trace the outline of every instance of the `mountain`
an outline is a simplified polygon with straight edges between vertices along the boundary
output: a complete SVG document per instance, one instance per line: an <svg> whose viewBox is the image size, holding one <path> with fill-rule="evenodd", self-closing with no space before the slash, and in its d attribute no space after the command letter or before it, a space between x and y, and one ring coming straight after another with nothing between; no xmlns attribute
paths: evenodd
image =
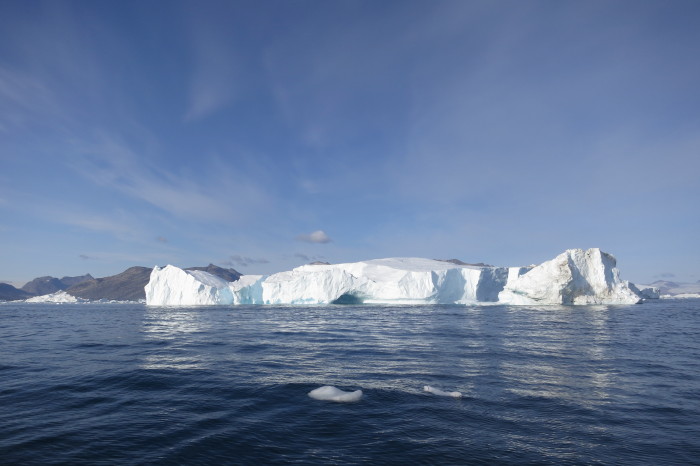
<svg viewBox="0 0 700 466"><path fill-rule="evenodd" d="M467 266L486 267L495 267L492 265L486 264L482 262L476 263L467 263L462 261L458 259L452 258L454 259L433 259L438 261L451 263L457 265Z"/></svg>
<svg viewBox="0 0 700 466"><path fill-rule="evenodd" d="M29 294L34 296L39 295L43 295L53 293L67 288L62 284L58 278L47 276L36 278L24 285L21 289Z"/></svg>
<svg viewBox="0 0 700 466"><path fill-rule="evenodd" d="M79 283L89 280L94 278L89 274L75 277L64 277L60 279L50 276L38 277L27 283L20 289L32 295L39 296L55 293L55 292L65 290L70 287Z"/></svg>
<svg viewBox="0 0 700 466"><path fill-rule="evenodd" d="M660 280L658 280L648 285L659 289L661 295L677 296L678 295L691 295L700 294L700 282L694 283L682 283Z"/></svg>
<svg viewBox="0 0 700 466"><path fill-rule="evenodd" d="M665 280L658 280L650 284L651 288L652 287L658 288L661 294L669 294L670 290L674 289L679 287L679 283L674 282Z"/></svg>
<svg viewBox="0 0 700 466"><path fill-rule="evenodd" d="M14 286L4 283L0 283L0 300L8 301L21 300L26 299L31 297L32 295L23 290L15 288Z"/></svg>
<svg viewBox="0 0 700 466"><path fill-rule="evenodd" d="M117 275L96 279L91 277L84 281L68 288L64 291L75 297L93 300L98 300L102 299L109 300L134 301L146 299L144 288L149 283L152 268L134 266ZM234 269L226 269L210 264L205 267L193 267L186 269L204 271L230 282L238 280L242 275Z"/></svg>
<svg viewBox="0 0 700 466"><path fill-rule="evenodd" d="M73 296L86 299L93 300L105 299L110 300L123 300L134 301L145 298L144 288L150 278L151 268L136 266L130 268L119 274L107 277L88 280L70 287L65 291Z"/></svg>
<svg viewBox="0 0 700 466"><path fill-rule="evenodd" d="M207 267L191 267L184 270L194 270L203 271L219 277L229 282L237 281L243 275L236 270L231 268L227 269L214 265L210 263Z"/></svg>
<svg viewBox="0 0 700 466"><path fill-rule="evenodd" d="M70 287L86 281L94 279L90 273L80 276L68 277L66 276L60 279L61 283L66 286L66 289Z"/></svg>

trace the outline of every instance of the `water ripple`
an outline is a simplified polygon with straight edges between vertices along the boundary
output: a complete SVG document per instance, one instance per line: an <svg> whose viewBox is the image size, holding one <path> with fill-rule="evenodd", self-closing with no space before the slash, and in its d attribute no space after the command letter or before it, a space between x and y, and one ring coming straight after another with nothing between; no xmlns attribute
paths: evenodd
<svg viewBox="0 0 700 466"><path fill-rule="evenodd" d="M650 302L642 306L553 307L369 306L150 308L139 305L4 305L0 339L4 348L0 365L0 454L3 463L40 464L364 464L389 463L438 464L607 463L690 464L700 457L700 304L699 300ZM347 390L362 389L365 394L358 403L338 404L310 399L306 394L324 384ZM423 391L423 385L464 393L461 399L437 396Z"/></svg>

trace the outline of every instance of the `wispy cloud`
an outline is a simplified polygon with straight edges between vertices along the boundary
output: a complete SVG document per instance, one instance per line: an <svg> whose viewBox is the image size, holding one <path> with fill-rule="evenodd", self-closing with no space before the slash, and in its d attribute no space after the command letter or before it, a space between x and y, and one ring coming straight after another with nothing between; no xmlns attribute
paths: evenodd
<svg viewBox="0 0 700 466"><path fill-rule="evenodd" d="M196 178L186 174L176 174L150 162L147 155L139 154L127 143L113 136L103 133L93 144L78 144L79 153L73 160L72 167L96 185L115 189L135 199L141 200L170 214L189 220L203 220L224 223L235 223L244 219L250 212L260 212L268 197L267 193L253 182L235 172L230 166L216 166L216 170L208 170L204 167L200 167L201 171ZM245 197L246 203L231 202L238 197Z"/></svg>
<svg viewBox="0 0 700 466"><path fill-rule="evenodd" d="M263 264L268 264L270 261L264 258L253 258L245 256L237 255L232 255L224 264L224 265L245 267L250 265Z"/></svg>
<svg viewBox="0 0 700 466"><path fill-rule="evenodd" d="M23 128L30 124L35 124L47 116L51 117L54 125L65 120L65 113L58 110L59 105L54 94L49 87L37 76L23 71L0 66L0 131L8 132L14 129Z"/></svg>
<svg viewBox="0 0 700 466"><path fill-rule="evenodd" d="M101 215L80 213L68 211L57 212L53 219L58 222L79 227L90 231L110 233L118 237L132 236L134 232L128 223L121 221L116 214L114 217L106 217Z"/></svg>
<svg viewBox="0 0 700 466"><path fill-rule="evenodd" d="M160 243L168 243L168 239L162 236L158 236L157 238L156 236L156 241Z"/></svg>
<svg viewBox="0 0 700 466"><path fill-rule="evenodd" d="M218 18L206 17L197 9L190 18L191 48L193 62L188 107L184 117L186 121L196 120L207 116L213 113L232 102L236 96L240 74L239 69L245 66L240 61L231 41L227 36L226 26L220 23Z"/></svg>
<svg viewBox="0 0 700 466"><path fill-rule="evenodd" d="M170 259L168 255L155 252L147 252L139 254L135 253L113 252L107 252L102 251L98 252L94 252L82 253L77 256L84 261L94 261L106 263L117 263L128 264L128 266L134 265L149 266L155 263L163 263L163 261L169 261Z"/></svg>
<svg viewBox="0 0 700 466"><path fill-rule="evenodd" d="M318 230L308 234L304 234L298 235L296 239L299 241L322 244L331 242L333 240L322 230Z"/></svg>

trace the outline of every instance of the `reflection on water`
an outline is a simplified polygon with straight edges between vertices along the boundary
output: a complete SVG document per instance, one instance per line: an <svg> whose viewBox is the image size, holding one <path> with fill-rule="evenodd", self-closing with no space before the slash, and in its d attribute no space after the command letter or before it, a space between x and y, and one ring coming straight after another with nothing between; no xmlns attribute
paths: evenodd
<svg viewBox="0 0 700 466"><path fill-rule="evenodd" d="M211 321L206 308L160 308L147 307L142 321L142 334L145 340L154 344L153 349L144 353L141 367L145 369L204 369L210 365L210 351L202 347L198 352L191 343L199 336L206 334L211 331Z"/></svg>
<svg viewBox="0 0 700 466"><path fill-rule="evenodd" d="M165 309L131 305L4 306L0 331L0 406L1 414L0 456L7 465L47 460L63 464L96 463L108 458L120 463L216 464L233 460L254 464L295 463L536 464L695 464L700 456L700 318L700 303L658 301L641 306L515 307L419 306L324 306L312 307L250 306ZM358 404L332 405L308 398L308 391L326 384L366 393ZM465 394L460 400L423 392L424 385Z"/></svg>
<svg viewBox="0 0 700 466"><path fill-rule="evenodd" d="M426 313L431 310L415 306L400 307L384 306L333 306L274 308L276 307L255 307L256 319L242 319L233 310L230 325L237 325L240 331L234 350L227 357L234 370L244 370L255 375L260 382L273 384L294 383L330 384L351 388L355 387L406 390L422 393L422 386L415 383L415 375L428 384L438 356L431 355L440 351L432 334L425 332ZM240 311L250 312L249 308Z"/></svg>
<svg viewBox="0 0 700 466"><path fill-rule="evenodd" d="M420 392L424 384L486 398L497 399L510 393L520 396L575 400L583 389L596 395L586 403L603 403L615 382L607 354L610 343L609 310L607 306L553 306L542 308L495 306L482 307L442 306L333 306L277 308L256 306L237 308L148 308L144 314L142 328L145 340L154 344L152 350L144 354L142 366L149 369L201 369L209 367L213 358L226 362L234 373L239 371L264 383L305 383L336 384ZM220 355L211 346L222 332L230 334L236 328L235 341L229 341L230 335L220 337L228 349ZM580 360L586 361L583 372ZM568 360L580 362L571 366ZM208 344L200 344L205 336Z"/></svg>
<svg viewBox="0 0 700 466"><path fill-rule="evenodd" d="M504 350L509 354L508 360L502 364L503 378L508 381L508 390L522 396L553 398L570 401L579 401L581 390L593 392L597 396L589 399L588 403L599 403L605 401L614 382L608 364L608 351L610 343L610 330L608 324L609 307L605 306L558 306L543 309L512 307L507 308L511 318L503 329ZM586 370L582 371L581 360L586 362L583 366ZM567 361L577 361L568 365Z"/></svg>

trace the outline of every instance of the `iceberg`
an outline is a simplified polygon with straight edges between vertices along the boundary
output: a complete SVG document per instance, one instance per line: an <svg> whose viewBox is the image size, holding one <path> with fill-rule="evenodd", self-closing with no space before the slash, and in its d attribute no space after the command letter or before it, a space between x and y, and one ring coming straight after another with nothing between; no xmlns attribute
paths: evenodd
<svg viewBox="0 0 700 466"><path fill-rule="evenodd" d="M640 285L629 283L630 288L638 295L644 299L659 299L661 294L659 288L651 286Z"/></svg>
<svg viewBox="0 0 700 466"><path fill-rule="evenodd" d="M510 281L499 295L499 302L506 304L519 305L548 304L635 304L642 301L642 297L634 291L629 282L620 280L615 257L596 248L586 250L578 249L570 249L551 260L541 264L524 274Z"/></svg>
<svg viewBox="0 0 700 466"><path fill-rule="evenodd" d="M314 399L326 401L343 402L355 402L360 400L363 395L362 389L351 392L347 392L339 389L333 386L323 386L309 392L308 396Z"/></svg>
<svg viewBox="0 0 700 466"><path fill-rule="evenodd" d="M164 267L154 267L151 273L149 281L145 287L146 299L147 304L170 305L200 305L233 304L233 295L228 281L203 271L193 270L186 270L170 265Z"/></svg>
<svg viewBox="0 0 700 466"><path fill-rule="evenodd" d="M649 295L644 297L648 299L660 298L664 299L683 298L700 298L700 281L693 283L681 283L663 280L658 280L648 285L635 284L643 295Z"/></svg>
<svg viewBox="0 0 700 466"><path fill-rule="evenodd" d="M60 291L45 295L33 297L25 300L25 302L30 303L73 303L86 302L87 300L75 297L69 294L64 291Z"/></svg>
<svg viewBox="0 0 700 466"><path fill-rule="evenodd" d="M244 275L232 283L203 271L184 270L174 266L154 267L145 289L147 305L288 304L479 304L483 303L523 305L536 304L627 304L641 302L641 292L628 282L620 280L614 257L597 249L572 249L538 266L516 267L498 267L419 258L391 258L339 264L308 264L291 270L270 275Z"/></svg>

